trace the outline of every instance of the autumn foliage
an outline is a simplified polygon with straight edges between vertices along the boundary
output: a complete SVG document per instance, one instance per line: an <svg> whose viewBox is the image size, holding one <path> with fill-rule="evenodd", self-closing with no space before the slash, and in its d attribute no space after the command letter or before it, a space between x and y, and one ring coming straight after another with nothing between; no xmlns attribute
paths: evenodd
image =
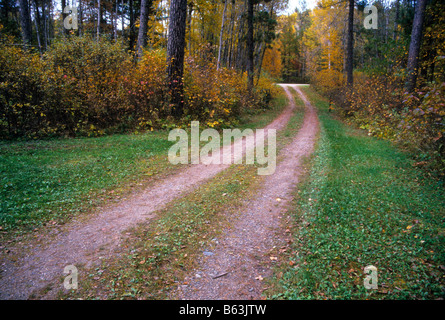
<svg viewBox="0 0 445 320"><path fill-rule="evenodd" d="M365 29L363 20L367 15L364 9L368 2L358 3L354 9L354 61L353 86L347 86L346 81L347 14L349 10L345 2L330 0L319 0L316 7L311 10L301 10L281 20L283 24L279 37L284 69L282 75L284 79L296 79L307 78L312 85L330 100L330 112L334 110L348 122L366 130L369 135L392 141L411 153L415 160L415 165L424 167L445 177L445 32L445 6L441 1L431 0L426 8L422 40L417 73L417 85L411 93L406 90L408 50L410 44L415 7L412 3L396 2L389 4L379 1L373 3L377 9L378 29ZM292 61L299 61L299 70L291 74Z"/></svg>
<svg viewBox="0 0 445 320"><path fill-rule="evenodd" d="M268 96L273 92L272 83L267 81L260 81L252 96L246 96L247 79L245 74L235 70L223 68L217 71L215 60L205 58L201 51L186 60L184 82L185 90L184 99L186 108L184 118L177 123L170 116L170 107L165 76L166 62L165 50L161 49L146 50L142 58L138 61L119 44L102 39L98 41L85 36L57 40L41 57L36 53L32 53L12 44L12 39L2 38L0 45L0 136L4 138L9 137L38 137L63 135L72 136L95 136L115 132L123 132L133 130L151 130L184 124L191 119L198 119L213 127L220 127L229 125L246 110L265 106L269 101Z"/></svg>

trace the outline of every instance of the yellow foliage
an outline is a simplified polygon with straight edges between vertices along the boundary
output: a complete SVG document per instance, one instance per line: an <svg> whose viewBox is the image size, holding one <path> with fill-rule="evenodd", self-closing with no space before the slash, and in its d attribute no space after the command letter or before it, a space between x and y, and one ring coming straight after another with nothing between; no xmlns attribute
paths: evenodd
<svg viewBox="0 0 445 320"><path fill-rule="evenodd" d="M275 78L279 78L281 74L282 70L281 55L281 53L276 46L275 48L275 46L271 48L267 48L264 55L262 66L262 70L266 71L271 77Z"/></svg>
<svg viewBox="0 0 445 320"><path fill-rule="evenodd" d="M311 12L312 24L305 34L303 40L308 49L309 53L307 64L307 69L311 78L315 85L326 91L340 87L343 83L343 62L344 54L341 39L341 33L344 27L345 15L346 11L343 4L339 4L332 0L320 0L321 8L316 8Z"/></svg>

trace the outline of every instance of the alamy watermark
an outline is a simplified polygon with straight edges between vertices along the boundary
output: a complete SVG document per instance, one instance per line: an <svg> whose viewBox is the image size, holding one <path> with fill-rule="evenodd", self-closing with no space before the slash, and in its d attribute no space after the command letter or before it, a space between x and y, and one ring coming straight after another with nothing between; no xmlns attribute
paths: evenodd
<svg viewBox="0 0 445 320"><path fill-rule="evenodd" d="M63 281L64 288L68 290L73 289L78 289L78 269L73 265L67 265L64 269L64 273L69 275L64 278L64 283Z"/></svg>
<svg viewBox="0 0 445 320"><path fill-rule="evenodd" d="M378 27L378 10L376 6L373 5L369 5L364 8L364 14L368 16L365 16L363 24L365 29L377 29Z"/></svg>
<svg viewBox="0 0 445 320"><path fill-rule="evenodd" d="M63 22L65 28L69 30L74 29L72 30L77 30L78 28L77 8L75 7L65 6L67 7L63 8L63 13L68 14L65 18Z"/></svg>
<svg viewBox="0 0 445 320"><path fill-rule="evenodd" d="M256 129L255 133L252 129L223 129L222 138L217 130L212 128L203 129L200 133L199 126L199 121L191 121L190 138L187 131L183 129L174 129L169 132L168 141L178 141L171 146L168 152L168 158L171 164L216 164L242 164L245 158L245 164L254 164L265 165L265 167L260 167L257 171L259 175L269 175L274 173L276 168L276 129ZM207 142L204 146L200 147L200 142ZM265 142L267 137L267 151ZM220 146L222 140L223 147Z"/></svg>
<svg viewBox="0 0 445 320"><path fill-rule="evenodd" d="M363 283L365 288L368 289L378 289L378 282L377 269L375 266L371 265L364 267L364 272L367 276L364 278L364 282Z"/></svg>

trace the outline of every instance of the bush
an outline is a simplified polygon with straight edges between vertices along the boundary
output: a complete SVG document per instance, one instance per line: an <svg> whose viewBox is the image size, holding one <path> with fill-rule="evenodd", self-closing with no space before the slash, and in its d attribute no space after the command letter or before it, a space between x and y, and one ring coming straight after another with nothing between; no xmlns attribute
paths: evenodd
<svg viewBox="0 0 445 320"><path fill-rule="evenodd" d="M444 120L445 112L445 83L439 84L428 84L421 89L411 94L403 92L403 78L394 75L380 76L367 76L358 72L355 77L354 89L351 93L346 87L334 96L335 106L343 106L339 110L349 121L368 131L368 134L393 141L414 155L418 165L423 166L445 177L445 137L445 124Z"/></svg>
<svg viewBox="0 0 445 320"><path fill-rule="evenodd" d="M214 60L207 57L203 49L194 55L187 57L185 61L184 82L184 96L186 108L185 111L186 119L194 119L206 122L209 127L219 127L225 124L229 124L234 118L240 114L241 110L247 103L245 93L247 89L247 82L242 75L233 70L222 68L218 71Z"/></svg>
<svg viewBox="0 0 445 320"><path fill-rule="evenodd" d="M264 77L260 78L257 84L253 89L251 95L248 94L247 79L247 74L238 71L234 69L223 68L217 69L215 59L209 59L205 53L207 49L204 47L194 55L186 58L185 66L184 85L184 90L186 109L185 111L186 119L196 119L204 122L211 127L219 127L228 126L234 124L241 114L253 112L259 109L268 107L273 95L278 91L273 84L272 80Z"/></svg>
<svg viewBox="0 0 445 320"><path fill-rule="evenodd" d="M431 168L438 168L445 177L445 83L428 85L412 94L405 94L404 107L401 113L401 120L398 125L399 133L398 138L399 142L409 142L408 146L419 154L420 164L425 165Z"/></svg>
<svg viewBox="0 0 445 320"><path fill-rule="evenodd" d="M12 44L12 39L0 38L0 136L4 138L23 137L40 137L57 135L80 136L95 136L119 131L136 130L153 130L153 128L168 128L176 125L170 115L169 94L165 76L166 64L166 53L162 50L146 50L142 58L136 62L130 54L118 43L113 43L103 39L97 41L88 36L78 37L72 36L55 41L47 52L41 57ZM212 127L229 126L236 123L237 119L242 113L251 112L267 107L275 90L271 80L261 77L251 94L247 94L247 75L231 69L222 68L218 71L214 62L201 52L194 56L190 56L186 59L184 79L184 99L185 109L183 122L187 124L192 120L200 120L205 125Z"/></svg>
<svg viewBox="0 0 445 320"><path fill-rule="evenodd" d="M3 39L1 46L0 61L1 65L0 76L0 99L2 107L1 111L0 132L2 137L11 137L22 136L33 137L64 134L73 135L95 135L104 133L103 129L115 125L121 121L121 117L128 109L123 87L121 83L122 71L128 69L131 65L131 59L118 44L112 44L102 40L97 42L88 37L73 37L56 41L48 51L41 58L37 55L12 45L12 39Z"/></svg>
<svg viewBox="0 0 445 320"><path fill-rule="evenodd" d="M32 133L36 128L40 128L46 125L46 115L42 106L42 100L45 95L42 83L42 75L44 71L44 67L38 55L26 52L20 46L14 46L12 38L2 38L0 41L0 137L9 136L20 136ZM47 132L51 132L52 128L47 128Z"/></svg>
<svg viewBox="0 0 445 320"><path fill-rule="evenodd" d="M43 61L45 65L45 77L44 81L46 97L44 102L49 108L54 107L57 115L53 122L64 124L64 129L68 130L70 134L103 134L103 129L117 125L128 110L127 99L122 81L125 71L132 68L131 58L118 43L113 44L104 40L96 41L86 35L85 37L71 37L67 39L57 41L43 57Z"/></svg>
<svg viewBox="0 0 445 320"><path fill-rule="evenodd" d="M168 93L165 76L166 64L166 54L164 50L146 50L140 61L135 65L128 67L127 71L122 81L125 91L127 107L130 109L135 122L134 123L136 130L142 130L156 128L162 126L163 119L167 118L170 112L168 102Z"/></svg>

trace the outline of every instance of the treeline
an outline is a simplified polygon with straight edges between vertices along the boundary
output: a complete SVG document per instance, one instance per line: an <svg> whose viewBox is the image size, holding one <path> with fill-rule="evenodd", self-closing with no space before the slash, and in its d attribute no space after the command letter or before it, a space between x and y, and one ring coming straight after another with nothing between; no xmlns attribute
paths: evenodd
<svg viewBox="0 0 445 320"><path fill-rule="evenodd" d="M3 0L0 6L0 135L4 137L99 134L121 130L148 129L185 124L192 118L198 118L214 126L230 125L236 122L240 114L267 107L273 93L272 80L259 76L267 74L261 70L266 50L275 38L278 12L287 4L282 0L209 1L161 0L112 0L78 1L24 0ZM76 19L78 29L68 29L63 25L67 18L69 23ZM76 8L77 17L72 10L61 12L64 7ZM178 39L176 32L183 29L183 39Z"/></svg>
<svg viewBox="0 0 445 320"><path fill-rule="evenodd" d="M62 0L58 2L50 0L2 0L0 7L0 23L3 27L2 34L11 35L42 53L47 50L52 43L62 36L71 34L77 36L88 35L95 39L99 37L121 42L126 49L137 53L140 48L167 48L168 28L170 20L170 1L162 0L97 0L93 1L79 0ZM267 47L275 38L277 15L287 4L286 0L243 0L199 0L186 2L186 49L191 55L202 49L202 45L208 46L210 54L217 59L220 66L231 67L245 71L248 63L247 53L249 24L252 23L255 69L260 70L263 56ZM67 6L77 9L77 30L64 29L63 21L70 14L61 12ZM252 18L248 16L248 8L252 6Z"/></svg>
<svg viewBox="0 0 445 320"><path fill-rule="evenodd" d="M331 108L344 115L345 119L367 130L369 134L394 141L416 155L416 165L433 169L444 175L445 170L445 4L439 0L399 0L357 1L319 0L315 8L308 10L303 0L293 15L279 18L278 29L282 31L270 50L281 55L281 75L286 82L309 81L331 99ZM375 5L374 21L368 19L372 12L364 9L369 5ZM266 65L279 65L265 60ZM273 67L265 67L277 72ZM272 56L266 51L266 57Z"/></svg>

